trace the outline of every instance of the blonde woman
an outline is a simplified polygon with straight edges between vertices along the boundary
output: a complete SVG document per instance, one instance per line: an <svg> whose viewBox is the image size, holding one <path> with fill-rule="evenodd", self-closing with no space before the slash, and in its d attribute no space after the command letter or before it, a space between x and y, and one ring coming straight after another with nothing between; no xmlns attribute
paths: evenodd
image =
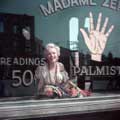
<svg viewBox="0 0 120 120"><path fill-rule="evenodd" d="M68 74L65 69L63 64L59 62L58 62L60 54L60 48L56 45L52 43L48 43L50 44L47 44L45 48L44 53L46 60L46 62L44 66L38 66L35 72L35 78L38 82L38 94L43 94L49 97L54 97L56 95L60 97L67 96L71 97L75 97L79 95L77 94L80 94L80 88L79 90L75 88L74 84L69 80ZM83 93L83 95L87 95L85 94Z"/></svg>

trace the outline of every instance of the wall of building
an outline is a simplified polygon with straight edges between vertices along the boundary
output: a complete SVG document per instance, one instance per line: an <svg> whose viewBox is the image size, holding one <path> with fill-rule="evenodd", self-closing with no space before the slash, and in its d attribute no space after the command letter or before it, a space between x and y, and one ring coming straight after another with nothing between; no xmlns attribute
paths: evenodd
<svg viewBox="0 0 120 120"><path fill-rule="evenodd" d="M89 5L84 6L86 5L76 6L75 2L74 5L65 9L60 9L59 5L60 4L60 0L50 0L24 0L15 0L9 1L11 0L1 0L0 5L0 12L10 13L25 14L31 15L35 17L35 36L40 39L43 40L44 44L50 42L54 42L63 47L69 47L69 21L71 17L75 17L79 19L79 27L83 27L84 26L85 18L88 17L89 12L92 11L94 15L94 18L97 18L99 12L102 12L103 14L103 22L106 16L110 17L109 18L109 20L108 29L112 23L113 25L114 23L115 27L114 32L111 34L107 44L107 46L104 53L105 53L107 56L109 52L112 52L113 55L119 57L120 48L119 47L119 33L120 29L119 24L120 15L119 10L120 4L118 0L113 1L105 0L98 1L94 0L85 0L84 1L89 3L90 5L90 1L92 1L93 6ZM47 16L45 16L40 8L40 5L43 5L47 10L48 5L47 7L48 2L51 3L52 6L54 10L54 13ZM87 52L88 50L83 40L81 33L79 32L78 36L79 44L78 42L79 47L79 51L80 50L84 52ZM57 1L59 2L58 6L59 8L58 8L55 13L55 8L54 2ZM72 4L72 0L64 0L65 2L69 2L68 1ZM77 0L75 1L79 2Z"/></svg>

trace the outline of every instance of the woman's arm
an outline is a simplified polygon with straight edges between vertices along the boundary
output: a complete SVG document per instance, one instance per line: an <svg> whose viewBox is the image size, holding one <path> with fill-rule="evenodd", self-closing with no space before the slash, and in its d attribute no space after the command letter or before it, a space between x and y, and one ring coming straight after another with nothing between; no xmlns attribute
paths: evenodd
<svg viewBox="0 0 120 120"><path fill-rule="evenodd" d="M58 61L57 69L57 73L58 81L59 79L62 83L67 81L68 79L69 81L69 77L67 71L65 69L63 64L59 62Z"/></svg>
<svg viewBox="0 0 120 120"><path fill-rule="evenodd" d="M36 82L37 86L38 94L43 92L44 86L44 81L42 73L42 69L41 66L38 66L35 71L35 75L34 78Z"/></svg>

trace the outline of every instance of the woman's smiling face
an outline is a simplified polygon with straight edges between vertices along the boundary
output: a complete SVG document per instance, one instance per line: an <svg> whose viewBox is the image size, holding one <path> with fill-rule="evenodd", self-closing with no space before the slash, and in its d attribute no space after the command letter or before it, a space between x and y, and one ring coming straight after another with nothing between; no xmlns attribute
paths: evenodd
<svg viewBox="0 0 120 120"><path fill-rule="evenodd" d="M49 48L47 51L46 57L49 63L53 63L57 62L59 57L58 58L58 54L56 48Z"/></svg>

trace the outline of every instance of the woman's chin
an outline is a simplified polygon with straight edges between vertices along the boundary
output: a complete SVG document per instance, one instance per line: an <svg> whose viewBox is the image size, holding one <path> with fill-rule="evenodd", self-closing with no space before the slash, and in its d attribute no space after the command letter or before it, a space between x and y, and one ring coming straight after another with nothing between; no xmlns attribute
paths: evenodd
<svg viewBox="0 0 120 120"><path fill-rule="evenodd" d="M57 60L51 60L50 63L52 63L52 64L57 62Z"/></svg>

